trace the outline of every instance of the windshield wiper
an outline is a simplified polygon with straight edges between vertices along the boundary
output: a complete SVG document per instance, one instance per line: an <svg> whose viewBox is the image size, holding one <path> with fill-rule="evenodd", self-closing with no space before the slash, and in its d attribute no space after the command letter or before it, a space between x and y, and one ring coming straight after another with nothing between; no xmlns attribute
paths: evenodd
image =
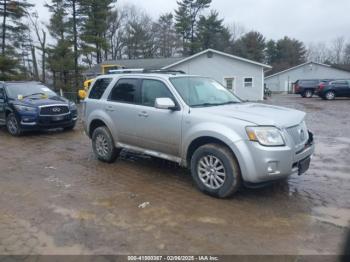
<svg viewBox="0 0 350 262"><path fill-rule="evenodd" d="M25 98L32 96L39 95L47 96L46 95L45 93L32 93L34 94L30 94L22 97Z"/></svg>
<svg viewBox="0 0 350 262"><path fill-rule="evenodd" d="M230 102L226 102L218 104L216 105L223 105L236 104L241 102L233 101L228 101Z"/></svg>
<svg viewBox="0 0 350 262"><path fill-rule="evenodd" d="M229 102L219 103L207 103L192 105L192 107L202 107L217 106L232 104L235 104L240 102L230 101Z"/></svg>

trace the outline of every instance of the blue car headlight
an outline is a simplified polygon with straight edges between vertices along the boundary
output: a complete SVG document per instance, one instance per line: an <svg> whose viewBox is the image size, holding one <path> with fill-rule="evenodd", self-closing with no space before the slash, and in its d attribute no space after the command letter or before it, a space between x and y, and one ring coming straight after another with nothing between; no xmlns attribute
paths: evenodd
<svg viewBox="0 0 350 262"><path fill-rule="evenodd" d="M20 105L14 105L14 106L18 112L34 113L38 112L37 111L37 108L36 107L32 107Z"/></svg>
<svg viewBox="0 0 350 262"><path fill-rule="evenodd" d="M76 111L77 109L77 107L75 103L71 101L69 103L69 107L71 111Z"/></svg>

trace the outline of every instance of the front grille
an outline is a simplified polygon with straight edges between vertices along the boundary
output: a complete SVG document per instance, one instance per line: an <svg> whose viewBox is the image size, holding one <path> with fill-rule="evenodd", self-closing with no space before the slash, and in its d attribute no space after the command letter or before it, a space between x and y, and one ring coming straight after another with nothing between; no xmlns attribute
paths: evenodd
<svg viewBox="0 0 350 262"><path fill-rule="evenodd" d="M40 110L40 115L49 115L47 116L56 115L60 115L69 113L69 107L64 105L56 105L58 106L54 106L42 107Z"/></svg>
<svg viewBox="0 0 350 262"><path fill-rule="evenodd" d="M292 139L295 145L299 145L304 144L308 141L309 137L308 131L306 126L305 122L302 122L302 123L296 126L290 127L286 129L288 133Z"/></svg>

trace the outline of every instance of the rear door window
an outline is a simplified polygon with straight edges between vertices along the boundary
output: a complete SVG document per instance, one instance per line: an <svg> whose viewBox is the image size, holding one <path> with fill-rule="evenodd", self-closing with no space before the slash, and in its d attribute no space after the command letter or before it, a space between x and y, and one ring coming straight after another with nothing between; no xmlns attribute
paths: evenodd
<svg viewBox="0 0 350 262"><path fill-rule="evenodd" d="M332 83L336 86L347 86L348 84L348 82L346 81L335 81Z"/></svg>
<svg viewBox="0 0 350 262"><path fill-rule="evenodd" d="M5 97L4 91L3 87L0 87L0 99L4 99Z"/></svg>
<svg viewBox="0 0 350 262"><path fill-rule="evenodd" d="M96 81L92 87L89 95L89 99L101 99L106 89L111 82L112 80L112 78L103 78L96 80Z"/></svg>
<svg viewBox="0 0 350 262"><path fill-rule="evenodd" d="M156 98L171 98L174 102L174 99L171 93L165 84L158 80L156 80L146 79L142 81L142 105L147 106L154 107Z"/></svg>
<svg viewBox="0 0 350 262"><path fill-rule="evenodd" d="M109 96L110 101L126 103L135 104L140 104L140 80L138 79L120 79L113 88Z"/></svg>

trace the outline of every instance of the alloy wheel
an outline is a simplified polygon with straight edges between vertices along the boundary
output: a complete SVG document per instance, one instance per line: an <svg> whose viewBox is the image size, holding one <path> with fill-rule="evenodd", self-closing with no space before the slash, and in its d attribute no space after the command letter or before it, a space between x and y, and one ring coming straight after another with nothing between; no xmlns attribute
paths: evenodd
<svg viewBox="0 0 350 262"><path fill-rule="evenodd" d="M327 100L333 100L335 98L335 94L332 92L328 92L326 95Z"/></svg>
<svg viewBox="0 0 350 262"><path fill-rule="evenodd" d="M16 119L14 118L16 117L11 116L8 120L8 131L12 134L17 134L18 130L18 123Z"/></svg>
<svg viewBox="0 0 350 262"><path fill-rule="evenodd" d="M106 157L108 155L109 151L108 141L107 140L104 135L100 134L96 137L96 139L95 144L97 153L102 157Z"/></svg>
<svg viewBox="0 0 350 262"><path fill-rule="evenodd" d="M216 190L220 188L224 185L226 178L226 172L223 164L220 159L212 155L208 155L201 158L198 163L197 169L198 175L203 184L208 188Z"/></svg>

